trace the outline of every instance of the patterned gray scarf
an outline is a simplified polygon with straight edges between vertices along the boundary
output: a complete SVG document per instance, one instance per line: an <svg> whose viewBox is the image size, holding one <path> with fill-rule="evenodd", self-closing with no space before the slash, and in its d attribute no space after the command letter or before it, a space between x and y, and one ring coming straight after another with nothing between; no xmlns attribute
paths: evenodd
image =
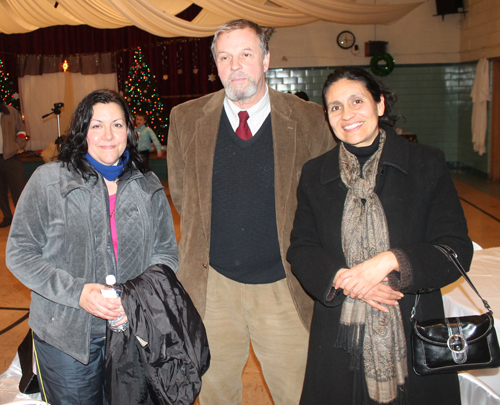
<svg viewBox="0 0 500 405"><path fill-rule="evenodd" d="M404 383L407 376L407 363L406 344L400 310L399 306L387 306L390 312L386 313L378 310L361 300L346 297L342 307L339 333L335 347L341 348L351 353L351 370L359 371L362 357L366 382L370 398L378 403L389 403L397 399L403 399ZM348 189L344 207L342 222L342 244L348 267L351 268L389 249L389 235L385 212L378 197L374 192L379 162L386 137L385 131L381 130L379 148L363 166L363 176L360 175L360 167L357 157L346 150L345 146L341 143L339 156L341 179Z"/></svg>

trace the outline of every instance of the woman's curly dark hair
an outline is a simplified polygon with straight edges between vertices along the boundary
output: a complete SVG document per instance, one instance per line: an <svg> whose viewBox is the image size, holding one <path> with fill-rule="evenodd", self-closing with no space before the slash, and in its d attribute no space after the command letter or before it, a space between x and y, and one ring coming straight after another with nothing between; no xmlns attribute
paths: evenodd
<svg viewBox="0 0 500 405"><path fill-rule="evenodd" d="M137 149L137 142L134 136L135 132L133 120L127 105L122 96L114 91L106 89L101 89L93 92L84 97L77 107L73 114L68 128L65 133L66 138L61 147L58 156L58 160L63 162L63 166L67 166L69 171L70 165L87 180L91 177L98 177L97 172L87 160L84 156L88 153L87 135L93 115L93 105L100 103L106 104L113 103L118 104L123 111L127 128L127 144L126 148L129 152L129 159L121 176L135 168L144 173L150 170L144 164L141 156Z"/></svg>
<svg viewBox="0 0 500 405"><path fill-rule="evenodd" d="M395 122L401 117L399 116L391 114L392 107L397 100L397 96L383 83L372 76L369 72L364 69L356 67L340 67L328 76L326 81L323 86L322 95L323 105L327 111L326 94L331 85L332 85L338 81L344 79L361 82L369 92L376 103L380 102L382 95L384 98L385 112L379 119L379 124L385 124L393 128Z"/></svg>

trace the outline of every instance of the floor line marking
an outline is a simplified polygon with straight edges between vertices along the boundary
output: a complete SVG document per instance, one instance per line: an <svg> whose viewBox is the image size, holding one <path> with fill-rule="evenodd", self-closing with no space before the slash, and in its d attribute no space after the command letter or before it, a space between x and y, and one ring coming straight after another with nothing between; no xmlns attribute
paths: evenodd
<svg viewBox="0 0 500 405"><path fill-rule="evenodd" d="M459 199L470 205L483 213L487 215L498 222L500 222L500 219L489 213L476 205L461 197L459 197Z"/></svg>
<svg viewBox="0 0 500 405"><path fill-rule="evenodd" d="M0 331L0 336L12 329L16 326L23 322L27 319L29 318L29 312L22 317L7 327Z"/></svg>
<svg viewBox="0 0 500 405"><path fill-rule="evenodd" d="M29 311L29 308L25 308L9 307L0 307L0 310L12 310L25 311Z"/></svg>

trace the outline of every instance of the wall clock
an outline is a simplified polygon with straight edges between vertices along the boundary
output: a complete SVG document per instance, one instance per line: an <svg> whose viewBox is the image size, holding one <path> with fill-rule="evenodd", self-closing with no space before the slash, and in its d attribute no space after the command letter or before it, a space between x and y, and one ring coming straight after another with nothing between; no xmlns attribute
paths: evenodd
<svg viewBox="0 0 500 405"><path fill-rule="evenodd" d="M354 34L350 31L344 31L340 32L337 38L337 45L343 49L348 49L355 45L355 38Z"/></svg>

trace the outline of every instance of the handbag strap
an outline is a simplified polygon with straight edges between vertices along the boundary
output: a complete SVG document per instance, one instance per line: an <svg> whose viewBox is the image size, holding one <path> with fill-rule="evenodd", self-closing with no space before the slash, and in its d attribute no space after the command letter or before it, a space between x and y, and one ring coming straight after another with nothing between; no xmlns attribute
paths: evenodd
<svg viewBox="0 0 500 405"><path fill-rule="evenodd" d="M446 245L442 244L438 244L433 246L439 250L447 256L449 260L453 262L461 274L473 290L481 300L485 308L492 314L494 314L490 306L486 300L482 298L482 297L468 276L466 272L460 262L456 253L453 249ZM411 312L411 320L413 320L415 316L416 308L417 307L420 295L417 293L414 306Z"/></svg>

